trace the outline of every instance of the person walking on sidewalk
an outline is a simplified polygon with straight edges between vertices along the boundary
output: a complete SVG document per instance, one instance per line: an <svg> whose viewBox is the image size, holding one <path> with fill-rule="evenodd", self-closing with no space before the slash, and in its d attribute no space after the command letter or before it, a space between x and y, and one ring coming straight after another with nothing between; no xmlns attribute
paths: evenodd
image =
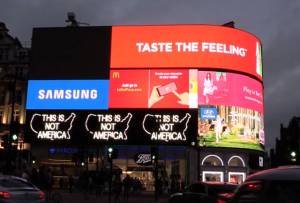
<svg viewBox="0 0 300 203"><path fill-rule="evenodd" d="M72 193L73 191L74 180L72 175L70 175L69 178L69 183L68 181L69 185L68 184L69 187L69 192Z"/></svg>
<svg viewBox="0 0 300 203"><path fill-rule="evenodd" d="M124 199L128 201L129 197L130 189L131 189L132 181L129 175L128 175L124 178L123 182L124 190Z"/></svg>

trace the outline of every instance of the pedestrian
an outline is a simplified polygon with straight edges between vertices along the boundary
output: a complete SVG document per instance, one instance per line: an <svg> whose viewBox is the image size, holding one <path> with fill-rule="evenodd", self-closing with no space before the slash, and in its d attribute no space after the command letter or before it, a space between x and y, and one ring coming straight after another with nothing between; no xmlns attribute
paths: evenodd
<svg viewBox="0 0 300 203"><path fill-rule="evenodd" d="M46 176L46 200L50 200L51 199L52 191L52 187L54 182L51 170L49 168L46 175Z"/></svg>
<svg viewBox="0 0 300 203"><path fill-rule="evenodd" d="M59 184L60 190L63 190L64 185L64 181L62 176L59 180Z"/></svg>
<svg viewBox="0 0 300 203"><path fill-rule="evenodd" d="M124 192L124 199L128 201L129 197L129 195L131 187L132 181L129 175L128 175L124 178L123 182Z"/></svg>
<svg viewBox="0 0 300 203"><path fill-rule="evenodd" d="M69 189L69 193L72 193L73 191L74 180L72 175L70 175L69 178L68 182L69 184L68 183Z"/></svg>
<svg viewBox="0 0 300 203"><path fill-rule="evenodd" d="M122 183L120 175L117 175L113 183L113 190L114 196L115 194L114 201L115 203L120 202L120 197L122 190Z"/></svg>

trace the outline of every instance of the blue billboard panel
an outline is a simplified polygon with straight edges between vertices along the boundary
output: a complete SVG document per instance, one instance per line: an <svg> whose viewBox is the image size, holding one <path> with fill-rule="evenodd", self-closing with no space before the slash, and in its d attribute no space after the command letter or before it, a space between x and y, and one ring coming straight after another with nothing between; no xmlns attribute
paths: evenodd
<svg viewBox="0 0 300 203"><path fill-rule="evenodd" d="M108 109L108 104L109 80L29 80L28 85L27 97L26 108L29 109L89 109L93 110Z"/></svg>
<svg viewBox="0 0 300 203"><path fill-rule="evenodd" d="M211 108L200 108L201 114L200 113L201 117L201 120L216 120L218 114L217 112L217 108L213 107L209 107Z"/></svg>

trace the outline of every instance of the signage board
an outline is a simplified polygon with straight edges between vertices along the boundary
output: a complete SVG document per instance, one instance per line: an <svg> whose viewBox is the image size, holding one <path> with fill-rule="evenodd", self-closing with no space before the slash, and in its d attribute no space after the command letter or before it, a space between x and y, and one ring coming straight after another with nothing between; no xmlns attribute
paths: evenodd
<svg viewBox="0 0 300 203"><path fill-rule="evenodd" d="M203 119L203 115L202 111L199 111L198 126L198 134L199 146L206 147L216 147L239 148L258 150L263 151L265 142L264 133L264 117L262 113L257 111L245 108L234 106L215 105L217 106L212 107L216 109L216 119ZM200 109L208 109L204 106L200 106Z"/></svg>
<svg viewBox="0 0 300 203"><path fill-rule="evenodd" d="M258 81L254 79L244 75L239 74L220 71L198 71L198 105L218 105L237 106L246 108L254 110L262 113L264 108L263 103L263 88L262 84Z"/></svg>
<svg viewBox="0 0 300 203"><path fill-rule="evenodd" d="M149 153L138 153L140 154L136 154L134 157L134 160L137 165L147 166L152 165L152 163L151 154Z"/></svg>
<svg viewBox="0 0 300 203"><path fill-rule="evenodd" d="M80 109L108 109L108 104L109 80L29 80L28 83L27 101L26 106L27 109L44 109L48 110L53 109L69 109L73 110Z"/></svg>
<svg viewBox="0 0 300 203"><path fill-rule="evenodd" d="M160 109L154 110L135 110L113 109L115 110L89 111L35 111L28 111L28 117L29 121L27 126L26 139L32 142L46 143L50 142L65 143L81 143L98 144L96 143L111 144L142 145L195 145L197 134L197 128L195 124L197 121L197 110L165 110Z"/></svg>
<svg viewBox="0 0 300 203"><path fill-rule="evenodd" d="M197 97L192 96L193 87L192 85L191 74L189 70L176 69L170 70L167 69L163 70L159 69L151 70L111 70L110 75L110 90L109 107L112 108L164 108L168 109L172 108L176 109L181 108L197 108Z"/></svg>
<svg viewBox="0 0 300 203"><path fill-rule="evenodd" d="M135 68L133 69L144 68L200 68L210 68L236 71L246 73L252 75L262 81L261 45L259 40L255 36L241 30L236 29L223 26L203 25L163 25L161 26L112 26L112 33L111 56L111 68L122 69Z"/></svg>
<svg viewBox="0 0 300 203"><path fill-rule="evenodd" d="M201 120L216 120L217 116L218 112L217 114L217 109L214 107L201 107L200 110Z"/></svg>

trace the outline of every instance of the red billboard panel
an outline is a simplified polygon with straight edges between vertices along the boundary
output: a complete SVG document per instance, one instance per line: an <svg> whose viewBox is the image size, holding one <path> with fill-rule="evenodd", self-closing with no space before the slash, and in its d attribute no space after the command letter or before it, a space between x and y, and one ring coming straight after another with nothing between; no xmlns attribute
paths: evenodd
<svg viewBox="0 0 300 203"><path fill-rule="evenodd" d="M148 104L148 81L149 75L148 70L138 70L134 71L122 70L114 70L110 72L110 81L109 104L109 108L147 108Z"/></svg>
<svg viewBox="0 0 300 203"><path fill-rule="evenodd" d="M191 103L190 99L189 70L160 70L156 69L152 70L111 70L110 75L110 91L109 108L189 108Z"/></svg>
<svg viewBox="0 0 300 203"><path fill-rule="evenodd" d="M254 36L246 32L236 29L220 26L198 25L175 25L173 26L113 26L112 31L111 62L111 68L170 68L174 67L181 68L207 68L231 70L250 74L262 80L261 50L261 46L259 40Z"/></svg>
<svg viewBox="0 0 300 203"><path fill-rule="evenodd" d="M237 74L225 72L203 71L199 71L198 76L198 101L199 105L216 105L237 106L242 107L260 112L263 112L263 88L261 83L256 80L244 75Z"/></svg>

